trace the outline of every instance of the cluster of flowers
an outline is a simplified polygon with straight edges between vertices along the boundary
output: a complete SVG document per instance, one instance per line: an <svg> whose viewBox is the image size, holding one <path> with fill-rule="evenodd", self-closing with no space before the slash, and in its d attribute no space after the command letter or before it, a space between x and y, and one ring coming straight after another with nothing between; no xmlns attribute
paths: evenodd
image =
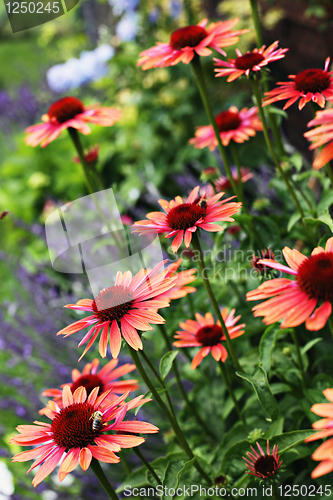
<svg viewBox="0 0 333 500"><path fill-rule="evenodd" d="M49 390L44 394L55 398L42 411L53 423L35 422L36 426L18 426L20 436L13 438L12 443L39 446L16 456L14 460L21 461L39 457L31 468L43 464L34 478L34 485L38 484L54 469L65 452L67 452L59 470L60 481L79 464L86 471L93 457L112 464L120 460L115 454L123 447L138 446L144 439L131 434L157 432L157 428L148 423L123 421L127 411L147 401L140 396L127 403L124 402L130 390L136 388L136 381L114 382L115 378L132 370L133 366L124 366L115 371L116 361L111 361L98 373L97 359L80 374L77 370L73 370L73 382L61 390ZM193 293L196 289L186 286L195 280L195 270L177 273L181 260L163 270L164 261L153 269L141 269L134 277L129 270L124 273L118 272L115 283L104 289L93 299L82 299L65 307L91 314L57 333L66 337L84 329L89 328L79 345L89 342L81 357L90 349L99 336L99 354L106 358L108 343L113 358L118 358L122 339L134 350L143 350L141 332L152 330L152 324L162 324L166 320L156 311L170 305L171 300ZM293 327L304 323L308 330L315 331L323 328L332 313L333 291L333 238L328 238L325 249L317 246L309 257L287 247L282 250L288 267L277 262L270 253L257 261L256 265L278 270L293 276L294 280L282 278L269 280L247 294L247 300L264 300L253 308L254 316L262 316L265 323L270 324L282 320L281 328ZM175 254L183 242L187 248L199 231L216 232L224 229L218 222L233 222L232 216L240 210L242 203L223 198L224 192L201 193L198 185L184 201L179 195L171 201L158 200L163 211L147 213L147 219L134 222L134 232L141 234L163 234L172 239L172 249ZM144 70L155 67L172 66L180 62L187 64L196 57L210 55L213 49L226 56L222 48L234 44L245 30L232 30L237 20L208 24L206 19L197 25L181 28L172 33L169 43L161 43L141 53L138 63ZM75 97L66 97L51 105L41 124L29 127L26 142L34 146L41 144L44 148L67 128L73 128L84 134L90 133L88 122L110 127L121 115L117 109L94 106L86 107ZM225 362L228 353L222 342L227 341L224 326L230 339L243 335L245 324L237 324L241 316L235 316L235 310L223 309L220 322L209 313L181 322L174 345L178 347L201 347L191 362L195 369L209 353L218 361ZM279 88L267 93L262 105L286 99L286 108L300 98L299 108L312 101L323 107L326 99L333 100L333 73L328 71L329 58L324 70L312 69L290 76L291 82L281 83ZM268 48L264 46L242 55L237 49L237 58L226 61L215 58L217 77L228 76L229 83L243 75L252 76L268 64L285 56L287 49L278 49L277 41ZM239 110L233 106L215 117L222 143L227 146L230 141L243 142L262 129L257 108ZM252 448L253 454L249 453L247 463L251 473L261 477L268 477L275 474L281 465L276 447L270 455L268 444L266 455L258 443L259 454ZM316 141L311 147L316 147L333 139L333 113L327 110L319 113L311 123L320 127L306 135ZM313 458L324 462L313 472L313 478L333 470L331 439L319 447ZM199 148L207 147L214 149L218 143L212 125L198 128L191 144ZM313 412L328 417L313 426L322 430L310 440L331 435L332 405L315 405ZM315 166L320 167L333 156L333 141L317 158ZM333 402L332 389L327 389L325 395ZM221 179L214 184L217 191L221 184ZM131 433L121 436L117 432Z"/></svg>

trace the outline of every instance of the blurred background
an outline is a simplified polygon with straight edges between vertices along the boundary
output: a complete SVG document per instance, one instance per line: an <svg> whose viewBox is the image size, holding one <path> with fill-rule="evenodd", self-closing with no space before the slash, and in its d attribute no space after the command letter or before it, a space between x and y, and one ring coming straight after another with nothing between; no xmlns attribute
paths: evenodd
<svg viewBox="0 0 333 500"><path fill-rule="evenodd" d="M39 396L42 390L69 381L72 368L78 363L77 337L64 340L54 334L74 318L61 306L92 294L83 275L62 275L52 270L45 241L44 220L56 207L87 194L80 165L73 161L75 153L66 133L44 149L27 147L24 142L24 128L38 122L52 102L67 95L76 96L87 105L97 102L122 109L124 117L111 128L92 127L92 134L82 137L85 147L100 145L99 170L106 184L115 190L122 213L134 220L143 219L147 211L156 208L157 198L185 194L198 183L203 167L220 164L218 156L206 150L197 150L187 144L197 126L208 124L189 67L181 64L172 68L143 71L136 64L139 52L154 45L156 41L168 41L171 31L188 24L194 24L206 17L211 21L240 17L237 29L250 28L250 32L240 38L238 46L243 53L256 45L248 0L81 0L79 5L66 15L39 27L13 34L6 16L4 4L0 4L0 300L0 500L25 498L49 500L74 498L86 500L102 496L93 474L76 471L60 485L55 474L33 491L30 474L26 476L27 464L10 464L10 457L19 450L7 445L16 425L36 419L38 410L46 402ZM325 59L333 53L333 7L330 0L260 0L264 43L280 40L280 46L291 48L285 58L271 65L270 84L310 67L323 67ZM264 216L273 213L279 218L278 185L269 184L272 176L261 133L249 144L244 143L239 150L242 163L253 170L254 176L247 184L247 196L253 200L253 209ZM244 79L227 85L224 79L214 80L212 58L205 58L203 62L215 114L235 104L238 108L252 105L249 87ZM311 108L298 111L296 104L286 114L278 113L286 140L310 160L307 141L303 137L307 122L311 119ZM155 458L169 437L162 434L157 437L149 437L144 450L148 458ZM122 481L124 474L120 465L115 468L114 485ZM147 405L143 415L155 424L153 407ZM201 375L188 372L189 381ZM227 50L229 57L234 57L234 46ZM80 369L91 358L81 360ZM154 346L157 356L160 347Z"/></svg>

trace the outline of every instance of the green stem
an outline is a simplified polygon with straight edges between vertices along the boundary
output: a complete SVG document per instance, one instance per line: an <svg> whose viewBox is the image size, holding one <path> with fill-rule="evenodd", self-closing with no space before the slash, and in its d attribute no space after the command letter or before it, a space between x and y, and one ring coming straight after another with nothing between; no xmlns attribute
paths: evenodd
<svg viewBox="0 0 333 500"><path fill-rule="evenodd" d="M198 251L199 257L199 267L201 276L208 295L210 299L218 319L220 321L223 332L226 338L226 341L229 353L232 359L234 366L237 371L244 372L238 360L233 348L230 336L224 321L222 317L221 312L216 299L209 280L207 274L200 242L197 232L195 232L192 239L194 248Z"/></svg>
<svg viewBox="0 0 333 500"><path fill-rule="evenodd" d="M246 425L246 421L244 415L242 414L237 400L231 385L228 373L223 361L220 361L219 365L220 367L222 378L227 389L232 399L237 413L242 422Z"/></svg>
<svg viewBox="0 0 333 500"><path fill-rule="evenodd" d="M94 473L102 486L111 500L119 500L119 498L115 491L109 482L105 474L100 465L99 461L97 460L93 457L91 463L91 467Z"/></svg>
<svg viewBox="0 0 333 500"><path fill-rule="evenodd" d="M80 139L79 134L77 130L71 127L68 130L71 139L77 152L79 158L83 169L87 186L90 193L94 193L95 191L92 180L91 181L90 172L88 166L85 160L83 148Z"/></svg>
<svg viewBox="0 0 333 500"><path fill-rule="evenodd" d="M132 472L128 462L124 453L121 449L118 453L119 457L120 457L121 461L123 464L127 475L130 475L131 473Z"/></svg>
<svg viewBox="0 0 333 500"><path fill-rule="evenodd" d="M166 397L168 404L170 410L174 419L176 419L176 415L167 389L165 384L163 380L153 365L150 361L148 357L144 352L145 351L140 351L141 356L142 356L146 363L147 364L157 380L161 387L165 392Z"/></svg>
<svg viewBox="0 0 333 500"><path fill-rule="evenodd" d="M241 196L241 197L244 201L244 195L242 183L241 178L241 166L239 158L237 149L233 141L230 141L229 145L231 152L234 164L236 165L238 176L238 184ZM255 227L253 219L251 217L250 225L251 229L256 237L258 242L261 249L265 248L265 245L261 238L261 237ZM246 206L243 203L243 208L245 212L245 213L249 215L249 213Z"/></svg>
<svg viewBox="0 0 333 500"><path fill-rule="evenodd" d="M254 24L256 35L258 48L261 48L263 44L262 34L261 30L261 26L260 22L258 9L257 0L250 0L251 9L252 13L252 19Z"/></svg>
<svg viewBox="0 0 333 500"><path fill-rule="evenodd" d="M292 329L292 335L294 342L295 347L298 366L301 372L303 388L307 387L306 386L306 379L304 370L304 366L301 354L301 352L297 335L295 329Z"/></svg>
<svg viewBox="0 0 333 500"><path fill-rule="evenodd" d="M272 485L272 489L273 497L272 495L273 500L277 500L280 499L280 496L278 492L277 486L275 482L274 481Z"/></svg>
<svg viewBox="0 0 333 500"><path fill-rule="evenodd" d="M182 383L181 380L178 368L177 360L176 357L173 361L173 369L179 390L183 397L188 407L193 415L196 419L199 424L207 434L215 440L216 437L206 424L201 418L195 407L189 399ZM172 349L172 345L164 325L162 323L159 327L168 349L171 351Z"/></svg>
<svg viewBox="0 0 333 500"><path fill-rule="evenodd" d="M146 467L150 472L153 476L157 482L157 484L159 484L161 485L162 483L160 479L151 465L146 459L141 452L136 446L133 450L134 452Z"/></svg>
<svg viewBox="0 0 333 500"><path fill-rule="evenodd" d="M195 55L191 62L195 78L201 97L208 118L214 130L215 135L218 143L218 147L225 167L228 178L232 186L234 192L242 202L241 196L240 198L239 194L238 189L234 179L233 178L226 150L222 143L219 130L211 107L209 102L200 59L199 55Z"/></svg>
<svg viewBox="0 0 333 500"><path fill-rule="evenodd" d="M252 13L252 17L255 29L257 42L257 47L260 48L263 46L263 42L262 33L257 0L250 0L251 9ZM268 107L268 117L273 134L277 147L281 156L285 155L285 151L284 146L276 119L276 117L270 113ZM269 92L269 85L267 79L264 82L264 88L265 92Z"/></svg>
<svg viewBox="0 0 333 500"><path fill-rule="evenodd" d="M271 156L276 167L279 173L283 179L289 191L303 220L304 217L304 213L302 208L291 185L287 176L283 170L273 148L269 135L267 127L266 119L261 104L261 96L258 84L257 77L250 78L250 80L258 109L263 128L264 137Z"/></svg>
<svg viewBox="0 0 333 500"><path fill-rule="evenodd" d="M138 353L133 349L129 347L129 352L136 367L141 377L148 388L152 394L154 399L159 405L165 415L169 421L174 431L180 445L188 456L190 460L194 458L194 455L186 440L186 439L179 426L177 422L173 417L168 408L163 401L158 392L151 381L149 377L146 373L141 363ZM209 477L196 460L193 465L208 484L213 483Z"/></svg>

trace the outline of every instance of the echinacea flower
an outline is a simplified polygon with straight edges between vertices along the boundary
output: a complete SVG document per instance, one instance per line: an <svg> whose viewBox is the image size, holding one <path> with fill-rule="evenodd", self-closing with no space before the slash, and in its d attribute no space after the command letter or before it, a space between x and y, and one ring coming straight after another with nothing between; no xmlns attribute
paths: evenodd
<svg viewBox="0 0 333 500"><path fill-rule="evenodd" d="M242 204L235 202L228 203L233 197L219 201L224 193L219 193L211 197L204 200L204 203L196 202L200 187L196 186L191 192L184 204L182 197L178 196L169 202L165 200L159 200L159 203L166 213L158 212L152 212L147 214L148 220L142 220L134 223L134 232L141 234L167 233L166 238L175 237L172 243L172 249L174 253L177 252L184 238L185 245L188 249L192 239L192 234L199 228L206 230L204 231L214 232L223 230L222 226L213 223L219 221L235 221L230 217L239 210Z"/></svg>
<svg viewBox="0 0 333 500"><path fill-rule="evenodd" d="M319 439L326 438L333 435L333 388L328 388L323 391L324 396L330 403L315 404L311 407L311 411L317 415L324 418L313 423L311 427L319 431L306 439L305 442L311 442ZM333 439L329 439L319 446L311 457L314 461L321 461L321 463L312 471L311 476L313 479L329 473L333 471Z"/></svg>
<svg viewBox="0 0 333 500"><path fill-rule="evenodd" d="M108 403L116 399L118 395L126 392L130 392L139 388L137 380L116 380L120 377L129 373L135 369L135 364L125 364L117 368L118 360L114 359L110 361L98 372L99 361L96 357L91 363L87 363L81 372L77 369L72 369L72 383L62 384L62 388L66 385L70 387L73 394L78 387L85 387L88 397L94 388L98 387L97 395L109 391L108 397L104 401ZM57 388L43 390L42 395L53 399L60 409L62 407L62 390ZM38 412L43 415L47 408L44 408Z"/></svg>
<svg viewBox="0 0 333 500"><path fill-rule="evenodd" d="M247 452L246 454L248 458L243 457L250 471L246 471L247 474L255 476L262 479L267 479L272 477L277 474L278 469L282 466L282 459L280 462L280 457L278 454L278 445L274 445L272 455L270 452L269 446L269 442L267 439L267 451L266 455L258 442L256 443L260 454L251 446L252 452Z"/></svg>
<svg viewBox="0 0 333 500"><path fill-rule="evenodd" d="M237 185L240 181L244 183L251 179L254 175L250 170L249 168L245 168L241 167L240 170L241 176L240 180L239 178L237 170L235 168L231 168L232 176ZM233 188L232 187L230 180L225 176L220 176L215 182L214 184L217 191L226 191Z"/></svg>
<svg viewBox="0 0 333 500"><path fill-rule="evenodd" d="M41 465L32 482L35 487L52 473L65 454L58 472L59 481L63 481L68 473L72 472L79 464L84 471L88 469L93 458L106 463L117 463L121 460L114 454L124 448L131 448L141 444L146 440L140 436L111 434L108 432L124 431L134 433L156 433L159 429L151 424L139 421L124 421L127 411L138 406L150 400L140 396L122 405L128 394L128 392L106 405L101 406L108 396L109 390L97 397L99 388L95 388L88 397L85 387L80 387L72 394L70 387L65 385L62 394L62 409L55 402L49 401L45 414L53 423L34 421L34 425L20 425L15 429L20 433L9 441L15 445L27 446L35 446L30 450L21 452L13 457L13 462L22 462L36 458L28 472ZM96 412L100 412L100 419L95 422Z"/></svg>
<svg viewBox="0 0 333 500"><path fill-rule="evenodd" d="M172 263L166 268L168 272L166 275L166 278L170 278L172 277L176 278L173 287L168 290L161 295L157 297L157 300L167 300L169 301L185 297L187 294L196 292L196 288L187 285L191 283L196 280L196 274L197 270L193 268L183 271L177 273L178 269L182 262L182 258L179 258L176 262Z"/></svg>
<svg viewBox="0 0 333 500"><path fill-rule="evenodd" d="M244 108L239 111L236 106L231 106L229 109L221 112L215 116L216 123L218 127L222 144L227 147L231 139L232 140L237 143L241 143L256 135L256 131L262 131L262 124L259 118L257 107L248 108ZM196 126L195 137L189 140L189 144L193 145L196 148L201 149L208 147L212 151L216 148L218 144L213 127L209 125L197 127Z"/></svg>
<svg viewBox="0 0 333 500"><path fill-rule="evenodd" d="M99 147L98 145L90 147L87 151L84 152L84 158L86 163L89 164L96 164L98 160L99 154ZM73 159L74 162L80 164L81 162L78 156L75 156Z"/></svg>
<svg viewBox="0 0 333 500"><path fill-rule="evenodd" d="M290 267L285 266L269 259L261 259L258 263L289 274L295 276L295 281L283 278L273 279L262 283L257 289L247 293L247 300L266 300L252 309L255 317L263 316L263 322L268 325L276 322L282 319L281 328L295 327L305 322L306 329L314 332L323 328L332 312L333 292L333 237L327 240L325 250L319 246L313 250L310 257L305 256L297 250L286 247L282 250L285 259Z"/></svg>
<svg viewBox="0 0 333 500"><path fill-rule="evenodd" d="M26 144L34 147L41 143L41 147L46 147L62 133L65 129L72 128L76 129L81 133L85 135L91 134L90 128L87 123L93 123L102 126L112 126L115 122L121 118L121 111L110 107L101 107L97 104L86 106L76 97L65 97L54 102L49 108L48 113L42 116L43 123L31 126L26 129L27 135L25 139Z"/></svg>
<svg viewBox="0 0 333 500"><path fill-rule="evenodd" d="M260 274L265 274L267 270L266 266L259 262L263 259L267 259L275 261L275 256L273 251L269 248L267 249L261 250L261 256L258 256L253 253L252 256L251 262L250 262L252 267Z"/></svg>
<svg viewBox="0 0 333 500"><path fill-rule="evenodd" d="M280 86L268 92L265 92L265 96L262 102L262 107L278 101L288 99L288 100L282 109L287 109L300 98L299 104L298 106L300 110L309 102L312 101L316 103L322 108L325 106L325 100L333 100L333 82L332 71L327 71L330 62L330 58L326 58L324 70L318 69L308 69L301 72L296 75L289 75L291 82L276 82Z"/></svg>
<svg viewBox="0 0 333 500"><path fill-rule="evenodd" d="M319 153L315 159L313 165L314 169L320 169L333 159L333 109L328 109L316 112L315 118L308 123L308 127L314 126L314 129L303 134L310 141L314 141L309 148L311 150L315 149L327 144Z"/></svg>
<svg viewBox="0 0 333 500"><path fill-rule="evenodd" d="M248 76L251 71L260 71L263 67L272 62L285 57L285 53L290 49L277 49L279 41L276 41L267 48L264 44L260 49L257 48L242 55L238 48L236 50L237 58L233 59L228 59L228 62L220 59L214 58L215 64L217 66L223 66L215 68L216 77L221 77L228 76L227 82L232 82L244 74Z"/></svg>
<svg viewBox="0 0 333 500"><path fill-rule="evenodd" d="M80 346L90 340L80 360L90 348L100 333L99 350L101 357L105 358L109 339L112 357L117 358L121 347L121 336L135 350L144 348L138 331L153 330L149 323L162 324L166 321L155 310L169 305L169 300L157 299L155 298L167 291L174 285L176 278L165 278L169 270L159 271L164 261L149 271L142 269L133 277L129 270L124 273L118 272L116 278L115 285L105 288L93 299L81 299L75 304L63 306L72 309L91 312L91 315L68 326L57 333L66 337L87 327L91 328L78 345Z"/></svg>
<svg viewBox="0 0 333 500"><path fill-rule="evenodd" d="M221 48L235 44L239 39L238 35L248 32L250 30L232 30L233 26L240 20L238 18L228 21L221 21L207 25L208 20L204 19L196 25L191 25L180 28L174 31L171 35L169 43L164 43L158 42L155 46L143 51L139 55L137 66L142 66L142 70L159 67L173 66L181 62L188 64L193 58L195 53L200 56L208 56L212 53L211 49L215 50L223 55L227 55Z"/></svg>
<svg viewBox="0 0 333 500"><path fill-rule="evenodd" d="M177 347L202 347L194 357L191 364L191 368L195 369L210 352L216 361L220 361L225 362L228 355L227 351L221 343L226 340L219 320L215 323L212 313L207 312L204 317L200 313L195 313L196 321L189 319L179 325L183 330L177 332L175 336L178 340L172 344ZM234 317L235 308L228 314L228 310L224 308L221 313L229 334L230 338L234 338L238 337L244 333L245 324L236 325L241 316Z"/></svg>

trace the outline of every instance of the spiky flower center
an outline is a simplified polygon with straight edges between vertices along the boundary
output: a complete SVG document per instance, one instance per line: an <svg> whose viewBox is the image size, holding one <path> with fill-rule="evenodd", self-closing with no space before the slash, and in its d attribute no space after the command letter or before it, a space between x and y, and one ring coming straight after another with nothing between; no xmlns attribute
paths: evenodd
<svg viewBox="0 0 333 500"><path fill-rule="evenodd" d="M78 99L74 97L65 97L53 103L50 107L48 111L48 115L51 121L56 121L60 124L72 119L77 115L83 113L84 109L83 103Z"/></svg>
<svg viewBox="0 0 333 500"><path fill-rule="evenodd" d="M257 65L265 59L265 58L261 53L257 52L250 52L238 57L235 61L235 66L237 69L244 70L252 69L253 67Z"/></svg>
<svg viewBox="0 0 333 500"><path fill-rule="evenodd" d="M319 300L333 302L333 253L324 253L324 252L310 257L301 264L297 272L297 281L300 289L310 297Z"/></svg>
<svg viewBox="0 0 333 500"><path fill-rule="evenodd" d="M329 74L325 71L320 69L308 69L299 73L294 79L295 89L301 92L306 93L310 92L312 93L321 92L325 90L329 87L330 83L330 78Z"/></svg>
<svg viewBox="0 0 333 500"><path fill-rule="evenodd" d="M264 456L260 456L255 463L254 466L255 471L259 474L264 477L268 477L272 476L276 473L277 469L277 465L278 465L275 459L272 455L266 455Z"/></svg>
<svg viewBox="0 0 333 500"><path fill-rule="evenodd" d="M200 26L194 25L188 25L190 26L183 27L176 30L171 34L170 41L169 43L173 50L179 50L186 47L196 47L202 40L208 36L208 34L206 30Z"/></svg>
<svg viewBox="0 0 333 500"><path fill-rule="evenodd" d="M212 346L217 345L221 340L222 335L223 337L223 332L221 327L218 325L208 325L210 326L205 326L199 329L196 334L197 341L200 343L204 346Z"/></svg>
<svg viewBox="0 0 333 500"><path fill-rule="evenodd" d="M80 377L72 384L71 389L72 393L74 393L77 388L81 386L85 387L88 397L94 388L99 387L99 394L103 392L103 384L101 380L98 376L93 374L88 374L90 375L83 375Z"/></svg>
<svg viewBox="0 0 333 500"><path fill-rule="evenodd" d="M100 432L99 430L95 431L93 429L93 419L91 417L94 412L94 407L86 402L81 403L74 403L62 409L55 417L52 422L51 429L54 440L59 447L63 447L67 449L72 448L81 448L85 447L90 443L98 436Z"/></svg>
<svg viewBox="0 0 333 500"><path fill-rule="evenodd" d="M222 111L222 112L215 116L215 118L218 128L220 132L226 132L228 131L237 129L240 125L242 121L240 117L238 112L235 112L227 110L226 111Z"/></svg>
<svg viewBox="0 0 333 500"><path fill-rule="evenodd" d="M106 321L120 320L131 308L134 300L134 297L130 290L118 285L117 285L103 289L93 302L92 307L95 314L101 322Z"/></svg>
<svg viewBox="0 0 333 500"><path fill-rule="evenodd" d="M193 204L185 203L186 204L179 205L171 209L167 215L167 223L169 227L175 230L184 230L193 227L195 223L205 216L206 212L206 208L194 203Z"/></svg>

